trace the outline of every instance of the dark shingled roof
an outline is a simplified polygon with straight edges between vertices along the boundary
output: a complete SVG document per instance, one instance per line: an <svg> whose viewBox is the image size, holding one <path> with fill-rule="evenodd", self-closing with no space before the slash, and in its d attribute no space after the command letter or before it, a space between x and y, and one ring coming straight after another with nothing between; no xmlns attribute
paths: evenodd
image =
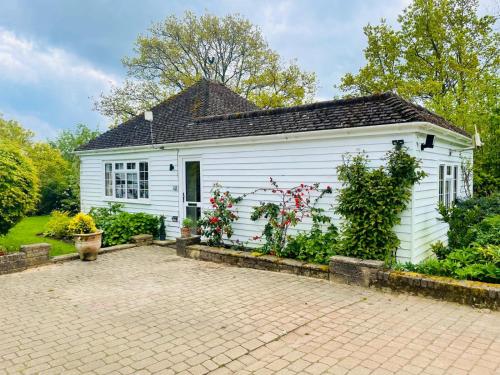
<svg viewBox="0 0 500 375"><path fill-rule="evenodd" d="M219 83L203 79L194 85L152 108L153 116L153 143L151 139L150 123L144 120L143 114L136 116L103 134L82 147L78 150L88 150L159 144L186 142L235 137L253 136L371 126L419 121L429 122L463 135L468 136L465 131L451 124L441 117L421 107L408 102L393 93L385 93L349 99L327 101L297 106L263 110L259 110L256 106Z"/></svg>

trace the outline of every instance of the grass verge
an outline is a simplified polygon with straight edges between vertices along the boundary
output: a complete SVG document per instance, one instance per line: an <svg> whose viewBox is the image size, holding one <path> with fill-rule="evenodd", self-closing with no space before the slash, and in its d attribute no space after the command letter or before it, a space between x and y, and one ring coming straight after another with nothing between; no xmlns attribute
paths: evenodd
<svg viewBox="0 0 500 375"><path fill-rule="evenodd" d="M9 231L7 235L3 236L0 236L0 245L6 248L10 252L18 251L21 245L24 245L44 242L52 245L50 255L53 256L77 252L74 245L62 241L36 235L45 231L45 227L50 217L48 216L34 216L25 218Z"/></svg>

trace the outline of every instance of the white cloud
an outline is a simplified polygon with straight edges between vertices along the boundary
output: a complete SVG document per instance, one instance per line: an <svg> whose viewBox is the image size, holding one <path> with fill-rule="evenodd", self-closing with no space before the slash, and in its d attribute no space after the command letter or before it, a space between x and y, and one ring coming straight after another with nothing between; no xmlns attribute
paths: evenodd
<svg viewBox="0 0 500 375"><path fill-rule="evenodd" d="M101 70L93 66L88 62L62 49L49 46L45 46L34 41L23 38L8 30L0 28L0 80L9 81L18 83L35 84L43 83L48 80L56 80L62 83L67 82L80 82L105 89L119 80L116 77Z"/></svg>
<svg viewBox="0 0 500 375"><path fill-rule="evenodd" d="M6 111L0 109L0 113L2 117L8 120L10 119L14 120L18 122L24 127L31 130L35 133L35 139L38 140L54 139L58 134L59 130L47 122L32 114L20 113L16 111L4 110Z"/></svg>

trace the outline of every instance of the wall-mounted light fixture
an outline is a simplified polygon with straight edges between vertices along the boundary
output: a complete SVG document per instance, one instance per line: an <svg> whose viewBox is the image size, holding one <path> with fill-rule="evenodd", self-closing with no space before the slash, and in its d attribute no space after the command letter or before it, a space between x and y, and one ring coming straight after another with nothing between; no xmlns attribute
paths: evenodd
<svg viewBox="0 0 500 375"><path fill-rule="evenodd" d="M169 170L172 171L173 171L175 167L173 166L175 165L171 164L169 166Z"/></svg>
<svg viewBox="0 0 500 375"><path fill-rule="evenodd" d="M397 150L401 149L401 148L404 144L404 140L392 140L392 144L394 145Z"/></svg>
<svg viewBox="0 0 500 375"><path fill-rule="evenodd" d="M423 143L421 144L421 148L422 152L425 148L433 148L434 146L434 138L435 136L427 133L425 143Z"/></svg>

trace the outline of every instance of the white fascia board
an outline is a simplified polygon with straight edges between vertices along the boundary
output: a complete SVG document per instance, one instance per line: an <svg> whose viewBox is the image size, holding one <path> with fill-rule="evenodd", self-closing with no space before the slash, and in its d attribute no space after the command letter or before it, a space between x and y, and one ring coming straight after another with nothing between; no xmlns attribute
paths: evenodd
<svg viewBox="0 0 500 375"><path fill-rule="evenodd" d="M441 137L453 143L463 146L468 146L472 145L472 140L468 137L428 122L411 122L407 123L401 123L382 125L348 128L332 129L302 132L240 137L214 139L186 142L112 148L81 151L76 152L79 156L100 154L139 152L192 148L250 144L257 144L279 142L286 142L300 140L313 140L329 138L335 138L358 137L378 135L393 134L397 132L398 134L427 133L431 132L436 133Z"/></svg>

